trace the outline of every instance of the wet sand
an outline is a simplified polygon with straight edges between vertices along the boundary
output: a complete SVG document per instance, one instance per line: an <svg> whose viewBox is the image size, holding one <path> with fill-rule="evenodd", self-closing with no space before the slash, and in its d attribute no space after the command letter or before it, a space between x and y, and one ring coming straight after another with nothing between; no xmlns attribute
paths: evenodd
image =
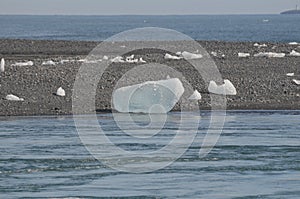
<svg viewBox="0 0 300 199"><path fill-rule="evenodd" d="M0 116L72 114L72 99L73 87L76 75L82 63L78 60L85 58L98 43L94 42L52 41L10 40L0 40L0 58L5 58L6 62L5 72L0 74ZM254 42L233 42L201 41L200 44L210 53L213 51L218 53L218 57L212 57L224 79L228 79L233 83L237 90L237 96L227 96L227 109L243 109L260 110L264 109L281 110L300 110L300 86L293 83L292 79L300 79L300 57L294 57L287 55L293 50L300 52L300 45L292 45L281 43L268 43L266 48L253 47ZM193 88L198 90L202 95L203 99L199 103L201 109L210 109L210 96L207 89L207 86L188 64L183 63L183 61L167 60L164 59L164 52L152 52L148 50L141 50L138 55L148 62L157 62L168 65L181 72L186 77ZM118 63L108 70L97 86L95 106L95 110L100 111L111 111L111 94L114 87L120 77L137 64L124 64ZM252 57L257 52L275 52L286 53L287 57L281 58ZM72 62L43 66L42 62L50 60L58 62L65 59L75 60ZM8 101L4 99L9 94L13 94L25 99L21 102L17 101ZM13 66L14 62L33 61L34 66ZM54 94L60 86L64 88L66 92L66 97L59 97ZM238 52L250 53L251 57L247 58L238 58ZM295 73L295 77L287 77L285 73ZM176 106L173 110L179 110L180 106ZM223 53L226 57L221 57Z"/></svg>

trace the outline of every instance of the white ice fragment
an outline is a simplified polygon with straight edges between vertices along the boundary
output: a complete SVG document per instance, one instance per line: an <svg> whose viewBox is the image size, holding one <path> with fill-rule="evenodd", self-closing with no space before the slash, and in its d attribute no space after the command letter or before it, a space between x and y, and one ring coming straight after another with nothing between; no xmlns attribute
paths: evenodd
<svg viewBox="0 0 300 199"><path fill-rule="evenodd" d="M262 48L263 47L267 47L267 45L265 44L260 44L256 43L255 42L254 47Z"/></svg>
<svg viewBox="0 0 300 199"><path fill-rule="evenodd" d="M261 57L276 58L281 58L285 57L285 53L280 53L266 52L262 52L255 54L254 57Z"/></svg>
<svg viewBox="0 0 300 199"><path fill-rule="evenodd" d="M116 63L124 63L125 61L124 62L123 57L119 56L116 57L112 59L111 58L111 62Z"/></svg>
<svg viewBox="0 0 300 199"><path fill-rule="evenodd" d="M286 76L292 77L296 74L293 73L287 73Z"/></svg>
<svg viewBox="0 0 300 199"><path fill-rule="evenodd" d="M265 23L269 22L269 19L263 19L262 21Z"/></svg>
<svg viewBox="0 0 300 199"><path fill-rule="evenodd" d="M208 89L210 93L218 94L219 95L236 95L237 93L236 88L234 86L229 80L225 79L223 84L219 86L217 85L215 81L210 81Z"/></svg>
<svg viewBox="0 0 300 199"><path fill-rule="evenodd" d="M250 57L250 53L238 53L238 57L239 57L243 58Z"/></svg>
<svg viewBox="0 0 300 199"><path fill-rule="evenodd" d="M56 65L56 63L54 61L50 60L42 62L42 65Z"/></svg>
<svg viewBox="0 0 300 199"><path fill-rule="evenodd" d="M298 45L298 43L296 42L290 42L289 45Z"/></svg>
<svg viewBox="0 0 300 199"><path fill-rule="evenodd" d="M172 109L179 100L184 92L184 88L181 82L177 77L172 79L155 81L148 81L143 83L125 87L120 88L114 91L113 96L113 104L115 109L119 112L144 113L166 113L172 110Z"/></svg>
<svg viewBox="0 0 300 199"><path fill-rule="evenodd" d="M183 58L185 58L187 60L197 59L201 59L203 56L200 54L196 54L185 51L183 52L181 53L183 54L181 54Z"/></svg>
<svg viewBox="0 0 300 199"><path fill-rule="evenodd" d="M57 90L56 95L59 96L64 97L66 95L65 90L61 87L60 86Z"/></svg>
<svg viewBox="0 0 300 199"><path fill-rule="evenodd" d="M200 93L196 90L195 90L193 94L187 99L192 100L201 100L202 97Z"/></svg>
<svg viewBox="0 0 300 199"><path fill-rule="evenodd" d="M227 56L224 54L223 53L221 57L224 58Z"/></svg>
<svg viewBox="0 0 300 199"><path fill-rule="evenodd" d="M139 62L140 63L146 63L146 61L142 59L144 58L140 57Z"/></svg>
<svg viewBox="0 0 300 199"><path fill-rule="evenodd" d="M4 72L5 70L5 61L3 57L1 60L0 68L0 72Z"/></svg>
<svg viewBox="0 0 300 199"><path fill-rule="evenodd" d="M180 57L171 55L167 53L166 53L164 57L164 59L168 59L177 60L183 59Z"/></svg>
<svg viewBox="0 0 300 199"><path fill-rule="evenodd" d="M292 53L291 51L290 56L298 56L296 57L300 56L300 53L295 51L296 50L292 50Z"/></svg>
<svg viewBox="0 0 300 199"><path fill-rule="evenodd" d="M5 99L9 101L24 101L24 99L23 98L19 98L19 97L12 94L8 94L10 95L7 95Z"/></svg>
<svg viewBox="0 0 300 199"><path fill-rule="evenodd" d="M296 85L300 85L300 80L293 79L293 81Z"/></svg>
<svg viewBox="0 0 300 199"><path fill-rule="evenodd" d="M104 55L103 58L103 60L108 60L110 58L108 56Z"/></svg>
<svg viewBox="0 0 300 199"><path fill-rule="evenodd" d="M167 75L166 79L170 79L170 77L171 76Z"/></svg>
<svg viewBox="0 0 300 199"><path fill-rule="evenodd" d="M134 57L136 56L132 55L128 57L125 58L127 59L125 59L127 63L137 63L140 61L138 59L134 59Z"/></svg>
<svg viewBox="0 0 300 199"><path fill-rule="evenodd" d="M212 54L215 58L216 57L218 56L217 52L213 52L215 51L211 52L211 56Z"/></svg>
<svg viewBox="0 0 300 199"><path fill-rule="evenodd" d="M13 64L11 65L14 66L32 66L35 64L31 61L27 61L29 62L21 62Z"/></svg>
<svg viewBox="0 0 300 199"><path fill-rule="evenodd" d="M182 52L176 52L177 57L178 56L181 56L182 54Z"/></svg>

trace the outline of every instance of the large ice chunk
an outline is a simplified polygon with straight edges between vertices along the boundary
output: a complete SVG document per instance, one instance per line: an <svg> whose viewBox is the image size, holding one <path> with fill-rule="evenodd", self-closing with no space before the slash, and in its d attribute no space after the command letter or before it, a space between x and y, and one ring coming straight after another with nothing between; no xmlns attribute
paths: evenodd
<svg viewBox="0 0 300 199"><path fill-rule="evenodd" d="M210 81L208 89L210 93L221 95L236 95L237 93L236 89L232 83L228 80L226 80L228 79L224 80L224 84L223 84L219 86L218 86L215 81Z"/></svg>
<svg viewBox="0 0 300 199"><path fill-rule="evenodd" d="M174 78L170 79L157 81L150 81L139 84L134 85L120 88L114 91L113 96L113 104L115 109L119 112L142 113L166 113L172 110L172 109L179 100L184 92L184 88L181 82L178 78Z"/></svg>
<svg viewBox="0 0 300 199"><path fill-rule="evenodd" d="M24 99L12 94L8 94L10 95L7 95L5 99L9 101L24 101Z"/></svg>

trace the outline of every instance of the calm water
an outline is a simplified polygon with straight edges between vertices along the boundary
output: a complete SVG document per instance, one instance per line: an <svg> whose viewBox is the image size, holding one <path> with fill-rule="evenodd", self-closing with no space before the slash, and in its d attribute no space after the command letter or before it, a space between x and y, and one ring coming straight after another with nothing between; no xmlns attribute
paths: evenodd
<svg viewBox="0 0 300 199"><path fill-rule="evenodd" d="M195 142L184 155L171 165L163 169L143 174L135 174L117 171L106 166L89 154L81 142L75 128L73 118L68 116L50 117L3 118L0 122L0 198L16 198L20 197L41 198L57 198L76 197L85 198L105 196L146 197L172 198L176 197L183 198L300 198L300 111L237 111L228 113L223 132L216 146L210 154L204 158L198 158L201 141L210 121L210 112L201 113L201 121ZM144 144L132 144L124 134L117 128L111 114L98 114L98 120L102 127L114 142L120 143L125 150L155 150L167 140L173 137L179 121L179 113L170 113L162 135L158 134L159 142ZM195 113L185 113L195 115Z"/></svg>
<svg viewBox="0 0 300 199"><path fill-rule="evenodd" d="M173 29L188 35L194 39L201 40L243 41L262 41L285 42L289 42L293 41L300 42L300 15L253 15L205 16L194 16L0 16L0 38L13 38L63 40L104 40L113 35L129 29L145 27L156 27Z"/></svg>

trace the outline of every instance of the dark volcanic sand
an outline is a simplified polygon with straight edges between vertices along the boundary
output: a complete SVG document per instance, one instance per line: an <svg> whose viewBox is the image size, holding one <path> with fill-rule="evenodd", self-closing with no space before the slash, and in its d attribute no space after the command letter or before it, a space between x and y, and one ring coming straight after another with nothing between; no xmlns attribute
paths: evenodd
<svg viewBox="0 0 300 199"><path fill-rule="evenodd" d="M56 66L42 66L42 62L48 60L59 61L63 59L74 59L78 60L83 58L99 43L93 42L53 41L9 40L0 40L0 58L5 58L6 62L6 69L4 73L0 73L0 116L30 115L72 114L72 93L75 77L81 64L80 62L73 62L54 65ZM293 78L300 79L300 57L295 57L287 56L284 58L259 58L253 57L253 54L260 52L282 52L288 54L293 50L300 52L300 47L286 44L271 43L267 43L268 48L258 48L253 46L254 43L247 42L241 43L209 41L211 42L199 42L209 53L213 51L226 55L226 58L216 57L213 58L223 78L228 79L235 85L238 94L235 96L227 96L227 109L300 109L300 87L292 82ZM191 67L182 61L164 60L164 52L155 52L143 50L134 54L139 54L148 62L156 62L168 65L179 71L186 77L193 87L201 93L203 98L200 102L200 109L210 109L210 99L206 86L198 75L193 71ZM116 64L105 73L104 78L98 84L95 109L99 111L111 111L111 93L115 84L124 73L137 64ZM13 94L26 99L22 102L10 101L5 100L6 94ZM11 66L13 63L30 60L34 62L34 66ZM61 86L66 90L66 97L61 97L54 95L58 87ZM238 52L250 53L252 57L246 58L240 58L237 56ZM291 73L295 72L295 78L287 77L285 73ZM176 106L174 110L178 110L180 106Z"/></svg>

